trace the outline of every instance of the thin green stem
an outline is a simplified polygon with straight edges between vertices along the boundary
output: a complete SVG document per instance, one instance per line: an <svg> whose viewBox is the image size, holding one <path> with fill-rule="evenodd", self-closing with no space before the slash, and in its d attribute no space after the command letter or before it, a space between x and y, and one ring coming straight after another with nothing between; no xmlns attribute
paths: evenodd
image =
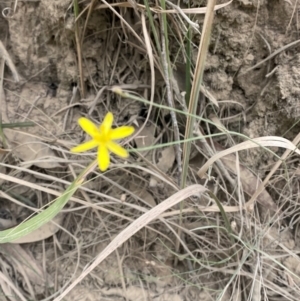
<svg viewBox="0 0 300 301"><path fill-rule="evenodd" d="M152 13L150 9L149 3L148 0L144 0L144 4L146 8L147 14L152 31L156 45L158 53L161 53L161 48L159 40L158 34L155 27L153 18Z"/></svg>
<svg viewBox="0 0 300 301"><path fill-rule="evenodd" d="M191 91L191 43L192 31L191 26L192 25L188 24L188 29L186 39L187 40L186 45L186 52L187 58L186 65L186 69L185 88L186 93L185 97L187 106L189 106L190 97ZM190 3L189 2L188 7L190 7Z"/></svg>

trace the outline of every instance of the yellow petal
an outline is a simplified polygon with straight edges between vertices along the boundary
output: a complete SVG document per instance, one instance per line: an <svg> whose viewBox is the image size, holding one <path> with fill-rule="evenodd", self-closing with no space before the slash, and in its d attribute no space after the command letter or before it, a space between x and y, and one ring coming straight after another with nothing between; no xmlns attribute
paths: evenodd
<svg viewBox="0 0 300 301"><path fill-rule="evenodd" d="M99 168L102 172L107 170L108 168L110 163L110 159L109 152L106 146L104 145L100 145L98 149L98 156L97 154L98 164Z"/></svg>
<svg viewBox="0 0 300 301"><path fill-rule="evenodd" d="M86 133L92 137L99 132L98 128L97 127L93 122L86 118L82 117L80 118L79 118L78 122L81 127Z"/></svg>
<svg viewBox="0 0 300 301"><path fill-rule="evenodd" d="M108 150L119 156L123 158L127 158L128 157L128 153L126 149L116 143L112 141L110 141L106 143Z"/></svg>
<svg viewBox="0 0 300 301"><path fill-rule="evenodd" d="M110 130L112 126L113 122L113 114L110 112L108 112L104 118L104 119L100 127L100 131L102 135L103 134L106 135Z"/></svg>
<svg viewBox="0 0 300 301"><path fill-rule="evenodd" d="M130 126L121 126L121 127L114 129L113 128L110 133L110 137L113 141L114 140L125 138L129 136L134 133L135 130L134 127Z"/></svg>
<svg viewBox="0 0 300 301"><path fill-rule="evenodd" d="M89 150L98 146L99 144L98 142L94 140L90 140L90 141L83 143L77 146L72 148L70 151L75 153L88 151Z"/></svg>

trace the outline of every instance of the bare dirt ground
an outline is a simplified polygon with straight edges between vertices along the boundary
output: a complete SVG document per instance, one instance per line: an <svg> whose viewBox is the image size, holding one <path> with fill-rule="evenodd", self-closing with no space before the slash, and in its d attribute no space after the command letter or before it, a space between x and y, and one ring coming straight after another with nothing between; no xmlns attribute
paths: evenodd
<svg viewBox="0 0 300 301"><path fill-rule="evenodd" d="M25 181L16 183L0 178L1 206L11 210L17 224L32 213L32 208L40 208L55 198L45 190L36 190L32 184L62 192L92 159L91 153L78 156L70 153L68 149L86 139L76 122L79 117L85 116L99 124L108 110L114 112L116 125L132 124L141 129L149 107L141 102L116 96L109 88L119 85L149 99L151 79L148 54L140 40L143 36L141 16L146 10L129 6L116 5L113 10L99 1L93 1L94 6L86 24L87 10L77 22L85 31L82 47L82 76L85 89L81 87L76 44L73 6L70 0L0 1L0 39L19 73L20 81L16 83L9 68L5 67L0 107L3 123L33 121L37 126L23 130L5 129L7 146L0 145L0 173ZM122 300L153 300L157 301L210 300L299 300L300 293L299 224L299 155L291 155L269 180L267 188L251 211L232 210L243 206L235 194L235 189L226 190L227 182L214 171L211 179L200 180L196 173L206 160L199 152L199 145L194 147L189 173L188 184L199 183L204 184L221 199L237 238L234 244L226 237L222 216L214 210L199 210L210 207L206 199L190 199L185 207L191 209L189 214L184 216L182 226L184 236L179 252L175 253L175 245L178 217L171 212L165 221L157 220L131 238L80 282L64 299L69 301ZM214 115L228 129L253 138L265 136L280 136L292 141L299 132L300 103L299 6L298 1L256 0L240 0L216 11L204 76L204 86L219 103L219 108L213 106L208 97L203 96L197 114L207 117ZM67 206L58 219L62 229L46 240L18 245L0 245L0 300L54 300L64 288L77 277L121 230L125 228L137 217L174 193L178 176L174 147L168 147L141 152L142 157L132 154L127 163L139 165L139 169L127 168L122 161L114 160L113 168L103 174L95 172L88 183L76 194L77 202L73 201ZM258 187L259 179L264 179L284 152L283 148L273 147L275 155L261 148L241 151L238 156L242 166L238 175L234 171L236 165L226 167L233 178L240 178L239 185L244 187L243 201L247 202ZM133 147L145 147L174 140L169 113L154 109L146 126L132 143ZM180 14L169 14L171 58L175 78L182 93L185 86L185 61L179 36L183 35ZM166 105L164 80L157 67L155 102ZM238 136L217 139L221 148L227 148L242 141ZM200 34L193 31L192 40L193 66L197 57ZM202 26L205 14L189 14L190 19ZM206 1L190 1L191 8L205 7ZM92 1L82 1L79 9L84 10ZM212 126L205 128L207 132L215 133L219 130ZM185 127L184 120L179 120L182 133ZM186 1L180 1L180 8L187 8ZM7 195L28 207L12 202ZM149 170L159 171L160 178Z"/></svg>

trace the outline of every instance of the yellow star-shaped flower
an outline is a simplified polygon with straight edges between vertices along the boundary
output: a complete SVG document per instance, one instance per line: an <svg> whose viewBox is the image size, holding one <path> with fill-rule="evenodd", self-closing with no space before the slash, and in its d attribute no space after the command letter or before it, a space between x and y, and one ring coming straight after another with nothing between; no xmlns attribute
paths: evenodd
<svg viewBox="0 0 300 301"><path fill-rule="evenodd" d="M97 157L99 168L102 172L108 169L110 162L110 156L109 151L123 158L128 158L128 153L126 149L114 142L114 140L125 138L131 135L134 131L134 127L130 126L122 126L118 128L114 129L111 128L113 123L113 114L110 112L108 112L105 117L102 124L98 128L94 123L88 119L83 117L79 118L78 122L81 127L92 139L71 149L71 152L78 153L87 151L93 148L98 147L98 153Z"/></svg>

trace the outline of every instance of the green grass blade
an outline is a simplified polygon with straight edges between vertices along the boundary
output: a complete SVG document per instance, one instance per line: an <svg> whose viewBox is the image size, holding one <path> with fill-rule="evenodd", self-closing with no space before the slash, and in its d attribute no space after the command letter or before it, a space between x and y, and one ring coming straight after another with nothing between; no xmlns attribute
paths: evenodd
<svg viewBox="0 0 300 301"><path fill-rule="evenodd" d="M36 125L32 122L18 122L16 123L6 123L2 124L2 129L8 128L23 127L31 127Z"/></svg>
<svg viewBox="0 0 300 301"><path fill-rule="evenodd" d="M8 229L0 232L0 243L7 243L13 241L31 233L53 219L60 212L70 199L82 183L87 174L97 165L97 161L95 160L78 176L60 197L55 200L49 207L28 220L13 228Z"/></svg>
<svg viewBox="0 0 300 301"><path fill-rule="evenodd" d="M52 220L63 208L80 185L80 182L74 181L68 188L63 195L58 198L46 209L40 213L21 224L13 228L2 231L0 231L0 243L7 243L20 238L31 233L39 228L43 225Z"/></svg>

